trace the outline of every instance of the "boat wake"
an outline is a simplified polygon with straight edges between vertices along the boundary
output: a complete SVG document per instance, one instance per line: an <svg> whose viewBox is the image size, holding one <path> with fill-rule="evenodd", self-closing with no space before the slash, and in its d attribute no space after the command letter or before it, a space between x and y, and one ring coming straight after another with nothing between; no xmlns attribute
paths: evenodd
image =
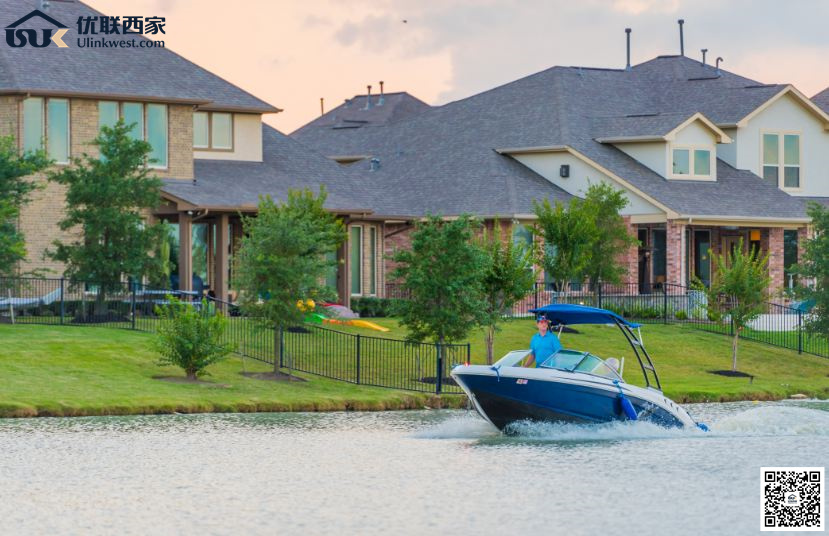
<svg viewBox="0 0 829 536"><path fill-rule="evenodd" d="M761 406L723 413L721 407L712 404L706 408L713 411L694 411L709 427L710 431L706 432L693 428L667 428L650 422L638 421L619 421L597 424L549 423L522 421L511 424L506 431L506 436L529 441L610 441L651 439L780 436L829 436L829 411L811 408L786 405ZM497 429L474 413L470 412L462 415L456 415L416 432L415 437L429 439L490 439L504 436Z"/></svg>

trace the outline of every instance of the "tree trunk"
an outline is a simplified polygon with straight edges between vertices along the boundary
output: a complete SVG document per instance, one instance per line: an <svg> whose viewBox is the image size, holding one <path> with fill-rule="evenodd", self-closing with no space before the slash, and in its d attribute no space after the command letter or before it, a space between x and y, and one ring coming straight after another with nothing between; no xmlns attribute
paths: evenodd
<svg viewBox="0 0 829 536"><path fill-rule="evenodd" d="M733 336L732 345L732 371L735 372L737 371L737 355L739 335L739 329L736 329Z"/></svg>
<svg viewBox="0 0 829 536"><path fill-rule="evenodd" d="M94 309L94 313L95 317L103 316L107 314L106 303L106 297L105 292L103 288L99 288L97 293L96 298Z"/></svg>
<svg viewBox="0 0 829 536"><path fill-rule="evenodd" d="M487 364L492 366L494 355L494 346L495 326L491 325L487 327L486 339L487 355Z"/></svg>
<svg viewBox="0 0 829 536"><path fill-rule="evenodd" d="M193 370L187 370L186 372L186 376L188 380L195 381L197 380L197 371Z"/></svg>

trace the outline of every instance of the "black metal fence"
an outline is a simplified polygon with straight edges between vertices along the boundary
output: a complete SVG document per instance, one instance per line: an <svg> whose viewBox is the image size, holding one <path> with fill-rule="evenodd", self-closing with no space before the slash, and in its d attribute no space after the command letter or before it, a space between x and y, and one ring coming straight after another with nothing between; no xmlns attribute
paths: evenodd
<svg viewBox="0 0 829 536"><path fill-rule="evenodd" d="M254 318L246 316L233 304L209 299L206 305L212 311L223 311L229 319L224 339L234 345L240 355L273 365L278 355L281 367L358 384L440 394L458 394L463 393L449 375L452 365L470 361L470 344L429 344L344 332L314 325L299 326L282 332L264 326ZM171 295L201 308L201 297L198 293L149 288L140 284L122 283L105 289L98 285L61 279L0 278L0 322L8 323L119 328L155 332L158 325L155 307L166 304Z"/></svg>

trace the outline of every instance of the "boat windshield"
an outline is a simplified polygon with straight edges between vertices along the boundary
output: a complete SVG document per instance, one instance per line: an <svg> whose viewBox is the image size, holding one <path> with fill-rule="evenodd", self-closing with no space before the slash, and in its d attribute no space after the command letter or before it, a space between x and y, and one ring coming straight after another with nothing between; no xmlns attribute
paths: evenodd
<svg viewBox="0 0 829 536"><path fill-rule="evenodd" d="M621 379L617 371L606 363L601 359L587 352L582 352L573 350L563 349L551 356L540 365L541 368L551 368L573 372L581 372L613 379Z"/></svg>

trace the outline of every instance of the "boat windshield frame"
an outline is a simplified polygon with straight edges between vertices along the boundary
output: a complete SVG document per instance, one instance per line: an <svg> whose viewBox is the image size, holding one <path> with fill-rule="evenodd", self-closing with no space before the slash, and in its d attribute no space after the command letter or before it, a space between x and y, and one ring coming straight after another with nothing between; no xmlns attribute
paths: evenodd
<svg viewBox="0 0 829 536"><path fill-rule="evenodd" d="M556 370L560 370L573 373L581 373L611 380L623 380L618 370L608 364L604 359L589 352L570 349L562 349L548 357L544 362L538 365L538 368L543 368ZM563 353L574 354L581 358L569 365L573 366L554 366L553 364L558 356ZM578 369L589 359L595 359L598 363L590 371ZM598 374L593 372L599 365L603 365L606 370L610 371L611 375Z"/></svg>

